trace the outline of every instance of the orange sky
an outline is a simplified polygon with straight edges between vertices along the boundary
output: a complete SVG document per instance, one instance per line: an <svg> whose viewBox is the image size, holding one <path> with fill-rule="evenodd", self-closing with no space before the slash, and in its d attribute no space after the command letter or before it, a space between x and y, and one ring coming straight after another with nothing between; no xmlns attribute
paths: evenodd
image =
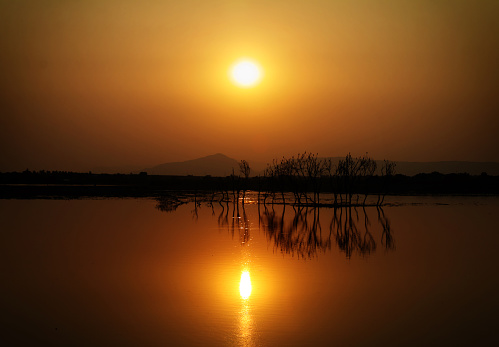
<svg viewBox="0 0 499 347"><path fill-rule="evenodd" d="M0 149L2 153L0 171L21 170L89 170L98 166L153 165L165 162L191 159L220 152L236 159L264 162L305 151L317 152L322 156L358 155L367 152L378 159L417 161L450 160L499 161L499 38L499 1L402 1L398 0L372 1L201 1L0 1ZM253 89L240 89L232 84L227 75L230 65L241 56L251 57L262 65L265 75L261 83Z"/></svg>

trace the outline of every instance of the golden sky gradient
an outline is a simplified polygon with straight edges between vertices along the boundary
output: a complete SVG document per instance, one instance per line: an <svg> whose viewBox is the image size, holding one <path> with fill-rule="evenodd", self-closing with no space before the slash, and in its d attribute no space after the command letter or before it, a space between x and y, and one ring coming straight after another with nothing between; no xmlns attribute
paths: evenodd
<svg viewBox="0 0 499 347"><path fill-rule="evenodd" d="M0 145L2 156L0 171L31 169L88 170L98 166L153 165L165 162L191 159L220 152L234 158L265 162L307 150L326 156L358 155L366 152L378 159L417 161L452 160L499 161L499 2L495 0L415 1L392 0L378 1L298 1L294 0L252 1L4 1L0 1ZM237 88L230 80L227 69L241 57L251 58L262 66L265 76L255 88Z"/></svg>

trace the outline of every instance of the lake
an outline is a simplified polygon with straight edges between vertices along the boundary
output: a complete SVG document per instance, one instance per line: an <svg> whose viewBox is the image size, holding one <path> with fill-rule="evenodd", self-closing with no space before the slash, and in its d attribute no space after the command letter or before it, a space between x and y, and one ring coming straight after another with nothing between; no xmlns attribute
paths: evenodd
<svg viewBox="0 0 499 347"><path fill-rule="evenodd" d="M0 336L5 345L123 346L260 346L485 345L498 344L499 273L499 197L386 197L390 205L382 208L300 208L255 204L250 199L244 204L185 204L170 212L162 211L153 199L30 200L0 200L1 318Z"/></svg>

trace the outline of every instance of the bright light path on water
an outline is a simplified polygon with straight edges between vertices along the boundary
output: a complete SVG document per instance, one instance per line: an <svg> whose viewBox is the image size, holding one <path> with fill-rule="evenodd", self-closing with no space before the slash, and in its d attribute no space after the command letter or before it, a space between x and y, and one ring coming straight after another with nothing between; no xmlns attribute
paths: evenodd
<svg viewBox="0 0 499 347"><path fill-rule="evenodd" d="M251 294L252 288L249 272L246 270L242 272L239 286L240 294L243 299L248 299Z"/></svg>

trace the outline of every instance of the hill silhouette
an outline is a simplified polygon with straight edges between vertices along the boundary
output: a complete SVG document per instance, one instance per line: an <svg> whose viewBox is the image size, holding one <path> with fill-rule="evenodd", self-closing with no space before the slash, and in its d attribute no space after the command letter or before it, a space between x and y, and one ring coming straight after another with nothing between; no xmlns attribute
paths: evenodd
<svg viewBox="0 0 499 347"><path fill-rule="evenodd" d="M484 172L490 175L499 175L499 162L482 162L460 161L445 161L423 162L396 161L395 173L409 176L413 176L419 174L425 174L436 172L443 174L453 174L466 173L472 175L479 175ZM329 157L332 161L333 164L337 165L339 161L345 157ZM378 170L377 174L379 174L379 168L381 168L383 164L383 160L376 160Z"/></svg>
<svg viewBox="0 0 499 347"><path fill-rule="evenodd" d="M239 174L239 161L220 153L186 161L165 163L149 168L141 170L146 172L151 175L174 175L183 176L187 175L200 176L204 176L208 175L220 177L224 177L230 175L233 169L236 174ZM473 175L478 175L484 172L490 175L499 175L499 163L495 162L444 161L432 162L418 162L396 161L395 173L414 177L415 174L438 172L443 174L462 173L467 173ZM251 176L263 175L266 164L250 162L251 172ZM331 157L333 164L337 164L339 160L344 159L344 157ZM376 160L379 169L382 165L384 161ZM140 170L133 170L137 172Z"/></svg>
<svg viewBox="0 0 499 347"><path fill-rule="evenodd" d="M196 159L179 162L164 163L147 169L142 170L151 175L168 175L183 176L187 175L202 176L210 175L213 176L224 177L230 175L233 171L238 174L239 170L239 162L232 158L228 157L220 153Z"/></svg>
<svg viewBox="0 0 499 347"><path fill-rule="evenodd" d="M421 173L427 173L438 172L442 174L463 173L467 173L471 175L479 175L484 172L490 175L499 175L499 163L495 162L480 162L458 161L419 162L406 162L402 161L400 162L396 162L396 172L404 175L411 176Z"/></svg>

